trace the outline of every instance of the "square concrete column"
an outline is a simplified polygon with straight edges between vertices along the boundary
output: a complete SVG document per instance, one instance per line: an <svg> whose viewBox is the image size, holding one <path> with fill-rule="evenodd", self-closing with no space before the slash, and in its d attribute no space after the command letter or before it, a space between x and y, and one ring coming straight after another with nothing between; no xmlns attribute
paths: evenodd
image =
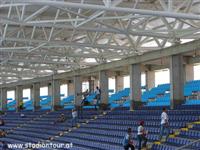
<svg viewBox="0 0 200 150"><path fill-rule="evenodd" d="M187 64L183 67L185 67L185 82L189 81L194 80L194 65L192 64Z"/></svg>
<svg viewBox="0 0 200 150"><path fill-rule="evenodd" d="M94 79L93 81L90 77L88 80L89 84L89 92L92 92L90 93L94 92L95 87L94 86Z"/></svg>
<svg viewBox="0 0 200 150"><path fill-rule="evenodd" d="M54 79L52 82L51 86L52 90L52 109L55 110L59 109L61 105L60 104L60 80Z"/></svg>
<svg viewBox="0 0 200 150"><path fill-rule="evenodd" d="M7 89L5 88L1 88L0 90L0 94L1 98L0 96L1 100L1 109L2 111L6 111L7 109Z"/></svg>
<svg viewBox="0 0 200 150"><path fill-rule="evenodd" d="M33 105L33 107L34 111L39 109L40 107L40 83L35 83L32 85L31 92L31 98Z"/></svg>
<svg viewBox="0 0 200 150"><path fill-rule="evenodd" d="M75 106L77 107L81 106L82 97L80 93L82 92L82 81L80 76L75 76L74 79L74 94L75 100L74 98L75 102Z"/></svg>
<svg viewBox="0 0 200 150"><path fill-rule="evenodd" d="M174 55L170 57L170 84L171 82L170 91L171 109L174 109L176 105L182 104L184 100L184 70L183 59L182 55Z"/></svg>
<svg viewBox="0 0 200 150"><path fill-rule="evenodd" d="M133 109L138 107L142 104L141 101L141 64L132 64L134 65L130 65L130 99L131 101L130 110L134 110Z"/></svg>
<svg viewBox="0 0 200 150"><path fill-rule="evenodd" d="M74 88L74 84L71 80L70 83L69 81L67 85L68 91L68 96L74 95L74 90L75 92Z"/></svg>
<svg viewBox="0 0 200 150"><path fill-rule="evenodd" d="M17 85L16 88L15 93L16 107L16 111L19 111L20 109L21 102L22 104L23 102L23 89L22 85Z"/></svg>
<svg viewBox="0 0 200 150"><path fill-rule="evenodd" d="M52 82L50 83L48 83L48 96L52 96L52 90L53 92L52 86Z"/></svg>
<svg viewBox="0 0 200 150"><path fill-rule="evenodd" d="M115 92L122 90L124 87L124 80L123 76L115 76Z"/></svg>
<svg viewBox="0 0 200 150"><path fill-rule="evenodd" d="M101 95L101 99L100 104L108 104L108 97L109 99L108 94L108 75L107 71L103 70L99 72L99 79L100 83Z"/></svg>
<svg viewBox="0 0 200 150"><path fill-rule="evenodd" d="M155 71L147 71L145 72L146 76L146 88L149 90L154 87L155 87Z"/></svg>
<svg viewBox="0 0 200 150"><path fill-rule="evenodd" d="M94 81L94 88L95 90L98 85L99 87L99 81L100 80L96 79Z"/></svg>

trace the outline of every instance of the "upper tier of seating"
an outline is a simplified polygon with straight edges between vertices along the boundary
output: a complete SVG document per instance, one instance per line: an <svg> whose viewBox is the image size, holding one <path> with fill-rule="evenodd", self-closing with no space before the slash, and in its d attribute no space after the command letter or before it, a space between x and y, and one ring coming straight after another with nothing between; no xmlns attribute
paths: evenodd
<svg viewBox="0 0 200 150"><path fill-rule="evenodd" d="M143 92L141 100L146 103L147 103L146 106L169 106L170 104L170 84L160 84L162 85L158 85L158 86L144 92ZM196 99L193 98L194 93L200 92L200 80L193 80L195 81L190 81L185 84L184 89L184 96L187 97L185 104L186 105L200 105L200 100ZM117 107L120 105L115 103L117 103L123 99L125 97L128 97L130 89L128 88L126 88L114 94L109 98L109 102L111 103L111 107ZM130 105L130 99L128 98L126 98L126 101L121 105L125 107L129 107Z"/></svg>
<svg viewBox="0 0 200 150"><path fill-rule="evenodd" d="M153 88L142 93L141 101L147 103L146 106L169 106L170 104L170 84L162 84L155 87ZM196 93L200 92L200 80L195 80L193 81L189 81L185 84L184 89L184 93L185 97L187 97L186 101L184 105L200 105L200 100L196 99L192 96ZM121 106L120 103L122 103L122 106L127 107L131 106L130 105L130 100L129 98L130 88L126 88L124 89L119 91L113 94L109 97L109 103L112 108ZM48 110L52 109L51 108L52 98L51 96L41 96L40 99L40 103L41 109ZM61 95L61 105L65 108L74 108L74 97L73 95L66 97L62 97L65 95ZM33 108L33 103L32 105L33 100L29 100L28 98L23 98L25 110L32 110ZM10 99L8 99L8 103L7 106L8 110L15 110L16 102L16 100ZM94 92L91 95L87 97L87 101L88 101L92 104L93 104L93 100L95 96ZM89 108L93 106L86 106L87 107Z"/></svg>

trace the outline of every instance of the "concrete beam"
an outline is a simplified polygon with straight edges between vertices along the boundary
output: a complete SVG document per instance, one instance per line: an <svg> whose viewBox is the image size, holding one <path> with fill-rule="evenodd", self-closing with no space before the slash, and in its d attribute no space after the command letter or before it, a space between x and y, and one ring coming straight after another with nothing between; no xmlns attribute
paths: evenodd
<svg viewBox="0 0 200 150"><path fill-rule="evenodd" d="M195 56L193 57L189 57L188 60L188 64L191 64L200 63L200 56ZM199 49L199 51L200 51L200 50Z"/></svg>

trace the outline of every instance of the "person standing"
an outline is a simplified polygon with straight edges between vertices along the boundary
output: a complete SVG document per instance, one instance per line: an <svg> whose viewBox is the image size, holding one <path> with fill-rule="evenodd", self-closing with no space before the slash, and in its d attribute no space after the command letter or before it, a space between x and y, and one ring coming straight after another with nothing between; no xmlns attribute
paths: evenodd
<svg viewBox="0 0 200 150"><path fill-rule="evenodd" d="M146 147L147 141L147 137L146 139L147 132L144 128L144 121L141 121L138 127L138 131L137 136L139 143L138 150L141 150L142 147ZM143 143L142 145L142 141L144 141Z"/></svg>
<svg viewBox="0 0 200 150"><path fill-rule="evenodd" d="M169 127L169 119L167 113L167 109L165 108L164 107L161 115L161 122L160 133L159 140L161 140L165 131L166 131L166 141L168 139L169 133L170 132Z"/></svg>
<svg viewBox="0 0 200 150"><path fill-rule="evenodd" d="M0 118L0 126L4 126L5 124L4 120Z"/></svg>
<svg viewBox="0 0 200 150"><path fill-rule="evenodd" d="M135 147L132 140L132 129L130 128L128 128L127 132L123 140L123 144L124 150L129 150L130 147L132 149L130 150L135 150Z"/></svg>
<svg viewBox="0 0 200 150"><path fill-rule="evenodd" d="M72 119L71 124L72 122L72 127L76 126L77 122L77 119L78 115L76 109L72 109Z"/></svg>
<svg viewBox="0 0 200 150"><path fill-rule="evenodd" d="M82 99L81 105L78 110L78 116L81 118L79 119L83 119L83 108L85 105L89 105L89 102L87 100L88 95L89 97L89 93L88 88L85 92L79 93L81 94L83 98Z"/></svg>
<svg viewBox="0 0 200 150"><path fill-rule="evenodd" d="M96 102L95 103L95 108L97 111L97 107L99 104L99 102L101 98L101 90L97 85L95 92L96 96L95 97Z"/></svg>

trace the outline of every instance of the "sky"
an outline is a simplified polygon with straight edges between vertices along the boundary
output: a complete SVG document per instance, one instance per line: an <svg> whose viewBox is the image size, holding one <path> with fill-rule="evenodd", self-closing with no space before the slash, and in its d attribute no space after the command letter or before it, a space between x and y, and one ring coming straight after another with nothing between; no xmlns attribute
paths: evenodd
<svg viewBox="0 0 200 150"><path fill-rule="evenodd" d="M169 83L169 69L166 69L162 70L157 70L155 73L155 86L157 86L159 84ZM194 80L200 80L200 64L194 66ZM124 76L124 88L130 87L130 77L128 76ZM67 84L63 84L65 85L61 85L60 90L62 95L63 93L66 97L67 95ZM113 78L109 78L109 89L115 89L115 79ZM40 90L41 96L44 95L48 95L48 87L41 87ZM23 97L28 97L30 100L30 96L31 92L30 89L24 89L23 92ZM7 94L8 96L6 97L14 99L15 97L15 92L13 91L8 91ZM83 82L82 86L82 90L84 91L89 88L89 83L87 82ZM145 74L142 74L141 77L141 83L143 87L146 83L145 82Z"/></svg>

